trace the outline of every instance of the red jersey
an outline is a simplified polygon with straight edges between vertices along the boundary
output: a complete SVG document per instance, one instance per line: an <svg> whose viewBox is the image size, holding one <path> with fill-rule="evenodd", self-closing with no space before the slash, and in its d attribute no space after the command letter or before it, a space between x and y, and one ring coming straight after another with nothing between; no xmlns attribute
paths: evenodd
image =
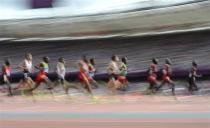
<svg viewBox="0 0 210 128"><path fill-rule="evenodd" d="M157 76L157 65L155 64L151 64L149 70L149 75Z"/></svg>
<svg viewBox="0 0 210 128"><path fill-rule="evenodd" d="M169 82L171 79L170 80L171 72L171 66L169 64L165 64L163 68L163 81Z"/></svg>
<svg viewBox="0 0 210 128"><path fill-rule="evenodd" d="M157 81L157 65L155 64L151 64L149 68L149 74L148 81L151 83L156 83Z"/></svg>
<svg viewBox="0 0 210 128"><path fill-rule="evenodd" d="M171 76L169 75L171 75L171 66L167 64L165 64L163 68L163 75Z"/></svg>
<svg viewBox="0 0 210 128"><path fill-rule="evenodd" d="M4 65L2 69L2 73L7 76L9 77L11 74L11 67L9 66Z"/></svg>

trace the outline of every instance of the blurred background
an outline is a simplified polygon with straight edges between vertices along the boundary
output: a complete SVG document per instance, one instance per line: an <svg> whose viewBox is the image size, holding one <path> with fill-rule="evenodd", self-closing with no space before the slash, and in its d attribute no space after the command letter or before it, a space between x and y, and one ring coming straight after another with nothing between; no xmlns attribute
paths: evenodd
<svg viewBox="0 0 210 128"><path fill-rule="evenodd" d="M164 127L165 128L178 126L188 128L210 128L209 118L210 72L210 0L0 0L0 65L4 63L4 59L11 58L12 73L20 78L20 69L17 67L24 58L26 52L32 53L33 57L33 64L38 66L43 56L49 56L50 60L50 73L54 73L56 66L59 57L65 57L67 72L71 72L78 71L78 62L84 54L89 58L95 58L96 63L97 75L104 74L113 54L128 57L128 72L136 75L136 80L141 82L129 81L130 87L128 91L122 92L120 96L111 95L107 92L106 83L99 81L101 84L100 89L93 89L95 97L89 97L81 91L76 89L70 89L70 97L65 97L61 86L55 89L56 94L52 96L47 89L43 88L39 89L35 95L29 99L21 89L17 94L21 97L8 98L5 93L0 93L0 125L5 128L24 127L30 128L48 126L52 128L72 126L84 127L88 126L99 127L97 126L117 127L122 125L126 128L134 127L138 126L156 128ZM175 81L176 87L176 94L178 98L174 97L170 97L172 91L166 90L160 95L144 96L146 88L148 88L147 77L147 71L153 57L158 58L159 62L158 68L161 69L166 58L171 58L173 71L179 71L184 80L178 80L171 78ZM188 74L192 65L192 60L196 60L203 76L207 76L208 80L198 81L199 90L191 94L186 87L188 78ZM139 79L141 73L144 73L144 81ZM79 84L69 81L73 84ZM93 112L99 112L98 115Z"/></svg>
<svg viewBox="0 0 210 128"><path fill-rule="evenodd" d="M93 38L115 37L151 35L170 32L171 33L195 29L207 29L210 25L210 0L175 0L171 1L167 0L98 0L0 0L0 40L11 38L32 40L28 38L36 38L35 41L39 38L43 38L47 39L52 38L59 38L59 40L64 37L68 39Z"/></svg>
<svg viewBox="0 0 210 128"><path fill-rule="evenodd" d="M86 15L104 13L113 13L121 11L125 11L144 8L149 8L156 7L173 5L178 4L182 4L190 2L197 2L202 0L147 0L95 0L1 0L0 3L0 8L1 12L0 15L0 19L22 19L33 18L44 17L71 16Z"/></svg>
<svg viewBox="0 0 210 128"><path fill-rule="evenodd" d="M3 59L8 57L13 59L14 66L18 64L25 52L32 52L34 56L34 62L37 63L44 54L51 56L54 66L58 56L63 56L69 60L71 64L71 70L77 70L77 60L83 55L97 58L98 68L103 73L112 54L117 54L129 57L130 71L142 70L146 69L149 63L151 58L155 56L161 59L168 57L174 59L174 67L181 68L189 67L193 59L199 60L202 66L209 65L208 57L210 52L210 38L208 37L210 25L210 0L120 0L0 0L0 36L1 44L0 57L1 55L0 63L2 63ZM118 45L113 45L118 43Z"/></svg>
<svg viewBox="0 0 210 128"><path fill-rule="evenodd" d="M0 63L3 63L4 58L10 57L13 61L14 67L20 62L25 52L32 52L34 56L34 62L38 63L41 57L46 54L52 58L52 65L55 65L58 57L62 56L68 59L73 71L77 70L77 61L83 55L97 58L98 68L103 73L112 54L117 54L129 57L129 70L134 71L147 69L147 65L150 63L150 59L154 56L164 60L164 58L169 57L174 60L174 67L181 68L186 68L191 66L191 60L196 59L204 66L209 65L210 41L209 35L210 21L210 0L119 0L0 0L0 37L1 43L0 58Z"/></svg>

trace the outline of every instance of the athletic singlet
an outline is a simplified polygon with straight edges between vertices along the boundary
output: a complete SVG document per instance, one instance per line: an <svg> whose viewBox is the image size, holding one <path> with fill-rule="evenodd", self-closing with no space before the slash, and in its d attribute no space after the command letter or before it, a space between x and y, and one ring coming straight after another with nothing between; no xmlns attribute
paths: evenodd
<svg viewBox="0 0 210 128"><path fill-rule="evenodd" d="M43 62L42 61L43 67L43 69L45 73L48 73L49 71L49 65L47 63Z"/></svg>
<svg viewBox="0 0 210 128"><path fill-rule="evenodd" d="M197 73L197 68L196 67L192 67L191 71L190 71L189 75L190 79L191 77L195 77L196 71Z"/></svg>
<svg viewBox="0 0 210 128"><path fill-rule="evenodd" d="M81 66L79 69L79 75L78 75L80 82L86 82L91 80L93 78L90 77L89 72L88 65L85 63L84 62L80 62Z"/></svg>
<svg viewBox="0 0 210 128"><path fill-rule="evenodd" d="M110 74L119 74L119 64L118 66L117 62L111 61L107 69L109 75Z"/></svg>
<svg viewBox="0 0 210 128"><path fill-rule="evenodd" d="M89 71L89 75L90 77L94 77L95 73L95 71L96 71L94 66L91 64L89 64L88 67Z"/></svg>
<svg viewBox="0 0 210 128"><path fill-rule="evenodd" d="M156 77L157 70L157 66L155 64L151 64L149 70L149 75L152 75Z"/></svg>
<svg viewBox="0 0 210 128"><path fill-rule="evenodd" d="M3 71L2 71L4 75L7 75L5 76L10 77L11 73L11 67L9 66L4 66L3 69Z"/></svg>
<svg viewBox="0 0 210 128"><path fill-rule="evenodd" d="M163 75L166 76L170 76L171 75L170 66L171 65L165 64L163 70Z"/></svg>
<svg viewBox="0 0 210 128"><path fill-rule="evenodd" d="M23 66L25 67L24 72L28 72L31 73L32 71L32 61L28 61L26 58L24 61L24 65Z"/></svg>
<svg viewBox="0 0 210 128"><path fill-rule="evenodd" d="M123 63L121 63L120 71L120 75L125 76L127 75L127 65Z"/></svg>
<svg viewBox="0 0 210 128"><path fill-rule="evenodd" d="M88 75L89 73L89 67L85 62L81 61L79 62L81 65L79 69L79 71L80 73Z"/></svg>
<svg viewBox="0 0 210 128"><path fill-rule="evenodd" d="M64 78L65 76L66 71L65 66L63 63L59 62L57 64L56 71L58 75Z"/></svg>
<svg viewBox="0 0 210 128"><path fill-rule="evenodd" d="M89 72L95 72L95 69L93 65L91 64L89 64L88 68L89 66L88 70L89 68Z"/></svg>

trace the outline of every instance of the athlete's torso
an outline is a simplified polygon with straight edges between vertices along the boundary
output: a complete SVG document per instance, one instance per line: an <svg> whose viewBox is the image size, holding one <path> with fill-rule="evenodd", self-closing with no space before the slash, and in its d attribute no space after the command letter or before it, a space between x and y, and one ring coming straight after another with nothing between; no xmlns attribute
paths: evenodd
<svg viewBox="0 0 210 128"><path fill-rule="evenodd" d="M45 62L41 62L43 65L43 72L48 73L49 71L49 65Z"/></svg>
<svg viewBox="0 0 210 128"><path fill-rule="evenodd" d="M23 64L24 68L24 70L22 71L27 72L31 73L32 71L32 61L30 61L26 59L24 61L24 66Z"/></svg>

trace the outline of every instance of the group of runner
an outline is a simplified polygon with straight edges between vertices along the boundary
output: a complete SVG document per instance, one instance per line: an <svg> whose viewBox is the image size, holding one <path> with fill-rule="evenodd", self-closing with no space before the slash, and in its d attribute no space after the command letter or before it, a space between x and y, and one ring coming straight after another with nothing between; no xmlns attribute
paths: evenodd
<svg viewBox="0 0 210 128"><path fill-rule="evenodd" d="M122 89L126 87L128 82L126 77L127 73L127 59L126 57L122 57L121 61L117 55L113 55L111 58L111 61L107 68L107 71L109 76L109 80L108 85L107 87L111 90ZM94 80L95 72L96 74L95 62L94 58L87 59L86 55L85 57L84 55L81 60L80 60L78 64L79 68L78 78L80 82L87 90L91 95L92 93L92 88L97 88L99 87L98 83Z"/></svg>
<svg viewBox="0 0 210 128"><path fill-rule="evenodd" d="M111 62L109 64L107 68L107 72L109 76L108 88L112 90L113 91L118 89L119 90L126 90L126 89L128 86L128 81L126 77L128 69L127 63L127 59L126 57L122 57L120 61L119 57L117 55L113 55L111 58Z"/></svg>
<svg viewBox="0 0 210 128"><path fill-rule="evenodd" d="M157 70L158 60L155 58L153 58L152 61L152 63L149 68L148 72L149 76L148 74L148 80L150 85L148 91L155 92L159 90L163 85L168 84L171 86L172 92L174 95L175 93L175 85L173 81L171 79L172 70L171 65L172 64L170 59L167 58L165 61L165 63L162 70L162 81L160 85L158 85L157 77L158 75L157 76L158 68Z"/></svg>
<svg viewBox="0 0 210 128"><path fill-rule="evenodd" d="M159 85L158 83L159 83L157 79L159 69L158 71L157 67L158 63L158 59L154 58L153 58L148 71L148 81L150 85L149 84L148 92L151 93L151 92L154 93L160 90L163 86L163 85L168 84L172 91L172 94L175 95L175 85L171 78L172 74L172 66L171 68L172 63L170 59L168 57L165 61L165 64L164 64L161 72L162 76L162 81ZM198 75L197 72L197 64L194 60L192 63L192 67L189 73L188 79L189 87L188 86L189 91L197 91L198 89L198 87L196 83L196 79L197 77L201 77L201 75Z"/></svg>
<svg viewBox="0 0 210 128"><path fill-rule="evenodd" d="M45 83L52 94L53 89L56 85L61 84L64 89L66 94L68 94L68 88L65 83L66 66L64 57L59 58L56 66L56 70L57 78L55 82L53 82L48 78L50 58L46 56L42 58L42 60L37 66L33 66L33 58L31 53L26 53L24 60L20 63L18 67L23 73L23 77L20 81L17 87L12 89L11 85L10 80L11 82L11 63L9 59L6 59L2 67L2 75L3 81L7 86L8 94L13 96L13 89L28 88L29 91L32 92L42 84L40 83ZM109 80L107 85L108 89L112 91L119 90L125 91L129 86L127 78L128 67L127 62L127 58L122 56L121 60L117 55L113 55L109 64L107 68L107 72L109 76ZM149 68L148 73L148 78L149 86L148 91L154 93L160 90L164 84L169 84L172 90L172 94L175 94L175 84L171 79L172 71L171 67L172 63L170 59L166 59L162 71L162 80L161 84L157 84L159 83L157 79L158 74L157 64L158 66L158 59L154 58ZM78 79L83 87L92 95L92 88L97 88L99 87L98 83L94 80L95 72L96 74L95 61L93 57L89 59L84 55L78 63L79 72L78 75ZM197 62L193 61L191 70L189 73L189 91L199 90L196 84L196 77L200 77L200 75L197 75ZM38 72L34 80L29 76L34 71L34 67L38 70Z"/></svg>

